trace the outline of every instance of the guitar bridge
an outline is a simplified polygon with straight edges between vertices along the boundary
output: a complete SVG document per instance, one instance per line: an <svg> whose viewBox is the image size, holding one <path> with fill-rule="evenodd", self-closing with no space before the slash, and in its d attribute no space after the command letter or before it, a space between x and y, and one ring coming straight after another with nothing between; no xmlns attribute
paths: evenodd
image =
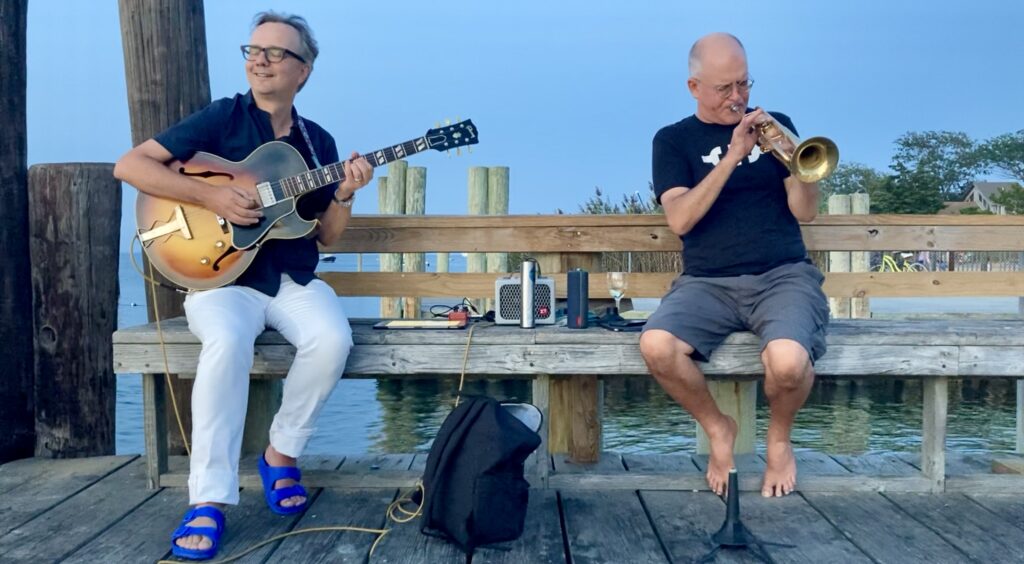
<svg viewBox="0 0 1024 564"><path fill-rule="evenodd" d="M140 242L144 245L148 242L180 231L183 238L190 241L193 238L181 206L178 205L174 207L175 213L174 220L155 228L145 231L139 230L139 236Z"/></svg>

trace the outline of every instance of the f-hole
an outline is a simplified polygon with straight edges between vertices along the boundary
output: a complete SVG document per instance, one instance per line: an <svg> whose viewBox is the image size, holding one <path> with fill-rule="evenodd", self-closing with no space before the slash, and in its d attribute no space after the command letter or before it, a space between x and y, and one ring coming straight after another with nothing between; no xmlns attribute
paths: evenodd
<svg viewBox="0 0 1024 564"><path fill-rule="evenodd" d="M179 173L183 175L202 178L210 178L220 176L225 177L230 180L234 180L234 176L230 173L206 170L201 172L187 172L184 167L179 167Z"/></svg>

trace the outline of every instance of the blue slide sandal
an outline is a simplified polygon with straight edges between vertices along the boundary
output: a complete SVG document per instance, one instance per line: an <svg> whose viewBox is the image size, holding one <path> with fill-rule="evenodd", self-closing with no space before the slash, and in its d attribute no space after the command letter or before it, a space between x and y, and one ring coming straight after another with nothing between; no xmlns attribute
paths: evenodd
<svg viewBox="0 0 1024 564"><path fill-rule="evenodd" d="M223 514L218 508L211 506L203 506L193 508L185 514L178 528L171 535L171 550L173 555L180 558L192 560L206 560L214 557L219 547L221 537L225 530L225 519ZM199 535L209 538L212 543L211 547L204 550L183 548L174 542L184 536ZM216 527L206 527L188 526L187 523L199 517L206 517L215 521Z"/></svg>
<svg viewBox="0 0 1024 564"><path fill-rule="evenodd" d="M259 463L259 472L262 482L266 501L270 509L275 513L281 515L291 515L304 511L308 502L308 494L303 486L299 484L274 489L274 482L283 479L291 479L297 482L301 480L301 471L296 467L272 467L266 461L265 456L261 456ZM285 499L296 496L302 496L307 498L302 504L290 507L281 506L280 502Z"/></svg>

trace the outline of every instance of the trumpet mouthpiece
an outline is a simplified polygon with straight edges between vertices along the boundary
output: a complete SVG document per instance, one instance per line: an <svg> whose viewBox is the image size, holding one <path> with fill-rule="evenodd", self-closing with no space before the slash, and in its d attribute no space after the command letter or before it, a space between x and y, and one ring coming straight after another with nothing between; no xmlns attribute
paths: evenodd
<svg viewBox="0 0 1024 564"><path fill-rule="evenodd" d="M743 108L742 108L738 105L734 104L730 106L730 110L736 113L741 113L743 112Z"/></svg>

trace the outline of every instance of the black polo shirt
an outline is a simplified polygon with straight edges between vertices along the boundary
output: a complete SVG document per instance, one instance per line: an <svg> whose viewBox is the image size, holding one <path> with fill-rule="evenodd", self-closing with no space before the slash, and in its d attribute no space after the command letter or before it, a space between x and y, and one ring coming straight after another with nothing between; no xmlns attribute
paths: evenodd
<svg viewBox="0 0 1024 564"><path fill-rule="evenodd" d="M168 150L176 159L185 162L198 151L210 153L232 161L241 161L262 144L275 140L269 114L257 107L251 92L220 99L157 135L154 139ZM320 256L315 237L286 240L269 240L264 243L249 268L236 280L236 284L250 287L270 296L275 296L279 290L281 274L286 272L297 284L306 285L312 280ZM339 161L337 148L333 137L317 124L303 118L312 145L322 166ZM299 198L297 208L302 218L311 219L328 208L337 184L331 184ZM298 125L298 113L292 108L293 125L288 135L277 140L290 144L301 154L309 168L316 167L308 146Z"/></svg>
<svg viewBox="0 0 1024 564"><path fill-rule="evenodd" d="M703 277L718 277L762 274L780 265L804 261L807 255L799 224L789 208L784 180L790 173L779 160L769 153L764 155L756 145L754 149L732 172L717 198L705 214L682 239L684 272L689 275ZM704 123L693 115L681 121L663 128L656 134L653 143L653 187L659 203L663 194L674 187L694 188L711 172L728 149L735 126ZM796 129L788 117L781 113L770 112L778 121L795 133Z"/></svg>

